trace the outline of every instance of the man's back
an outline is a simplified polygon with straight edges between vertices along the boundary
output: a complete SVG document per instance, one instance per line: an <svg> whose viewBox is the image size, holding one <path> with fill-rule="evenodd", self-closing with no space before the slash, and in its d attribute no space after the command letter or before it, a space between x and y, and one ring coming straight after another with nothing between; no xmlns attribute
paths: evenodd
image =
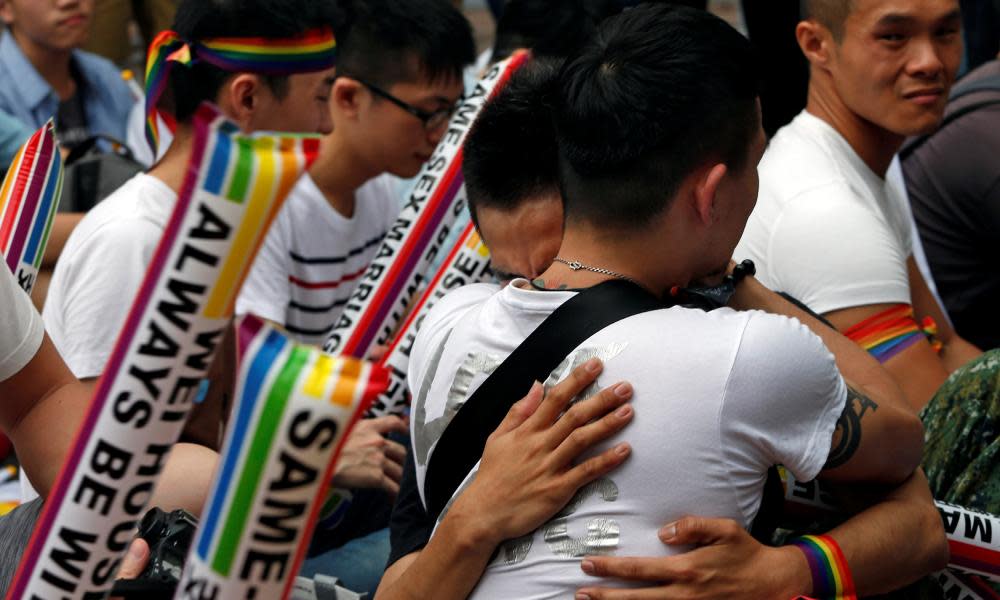
<svg viewBox="0 0 1000 600"><path fill-rule="evenodd" d="M626 439L633 447L632 458L612 476L588 485L557 517L531 535L505 544L476 589L479 598L515 595L520 598L561 597L574 586L590 583L579 567L581 556L594 554L661 555L667 551L655 533L662 524L693 513L732 518L748 527L756 515L767 468L779 462L806 479L814 478L826 460L835 422L844 408L845 387L829 353L817 338L795 321L755 312L737 313L727 309L710 312L675 307L634 316L606 328L581 344L548 379L550 386L591 357L600 357L606 363L599 385L626 379L634 384L636 417L627 434L593 449L597 453ZM458 408L522 340L575 291L541 291L510 286L492 296L493 286L472 286L449 294L425 321L413 352L410 385L414 393L413 442L420 489L434 445Z"/></svg>
<svg viewBox="0 0 1000 600"><path fill-rule="evenodd" d="M780 130L771 143L760 165L760 192L757 204L734 255L737 259L750 258L757 263L759 279L772 289L789 293L819 313L872 304L911 304L906 261L912 252L910 217L905 201L886 186L884 179L873 172L840 134L825 122L804 111L791 124Z"/></svg>

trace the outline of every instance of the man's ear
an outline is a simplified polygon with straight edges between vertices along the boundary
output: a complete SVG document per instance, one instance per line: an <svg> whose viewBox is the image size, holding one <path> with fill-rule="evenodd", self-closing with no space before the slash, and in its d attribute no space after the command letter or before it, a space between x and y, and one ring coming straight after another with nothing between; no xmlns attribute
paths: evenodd
<svg viewBox="0 0 1000 600"><path fill-rule="evenodd" d="M728 171L728 167L722 163L717 163L702 171L695 182L693 192L697 216L705 226L711 225L715 220L716 211L715 207L719 188Z"/></svg>
<svg viewBox="0 0 1000 600"><path fill-rule="evenodd" d="M255 114L259 110L263 91L264 82L259 76L247 73L239 73L225 82L220 91L218 99L218 105L223 112L245 131L251 129Z"/></svg>
<svg viewBox="0 0 1000 600"><path fill-rule="evenodd" d="M334 83L331 92L331 106L339 114L349 119L355 118L359 112L363 86L358 80L347 77L338 77Z"/></svg>
<svg viewBox="0 0 1000 600"><path fill-rule="evenodd" d="M813 65L820 68L825 68L829 64L834 44L833 34L826 27L814 20L803 20L796 26L796 37L800 48L807 60Z"/></svg>

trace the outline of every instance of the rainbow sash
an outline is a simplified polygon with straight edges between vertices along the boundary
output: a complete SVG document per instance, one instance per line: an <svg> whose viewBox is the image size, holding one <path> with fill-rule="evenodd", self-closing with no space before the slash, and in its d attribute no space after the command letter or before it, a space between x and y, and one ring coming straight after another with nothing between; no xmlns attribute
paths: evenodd
<svg viewBox="0 0 1000 600"><path fill-rule="evenodd" d="M401 327L392 345L380 363L389 369L390 383L385 392L381 394L370 410L368 416L377 417L392 414L403 415L408 407L408 399L406 377L411 353L419 325L440 298L455 288L492 279L489 251L470 221L435 275Z"/></svg>
<svg viewBox="0 0 1000 600"><path fill-rule="evenodd" d="M307 549L340 449L350 429L386 384L386 372L382 367L352 358L334 358L311 346L298 345L256 317L246 316L239 325L240 366L235 406L218 467L177 598L286 598Z"/></svg>
<svg viewBox="0 0 1000 600"><path fill-rule="evenodd" d="M336 43L331 28L319 28L289 39L247 38L215 38L192 42L185 41L174 31L163 31L154 39L149 48L145 74L146 90L146 138L155 153L160 142L157 120L157 104L167 86L169 72L174 64L191 65L198 59L229 72L247 72L273 76L320 71L334 67L336 55Z"/></svg>
<svg viewBox="0 0 1000 600"><path fill-rule="evenodd" d="M72 600L104 596L113 583L116 561L126 550L136 522L142 515L171 445L176 441L233 310L234 299L268 228L288 192L318 153L319 139L313 136L254 134L247 137L209 105L203 104L194 118L194 140L186 177L178 198L87 411L11 585L7 598L62 598Z"/></svg>
<svg viewBox="0 0 1000 600"><path fill-rule="evenodd" d="M63 165L54 131L53 121L49 120L43 127L34 133L18 152L7 173L0 191L0 252L22 288L30 294L42 261L61 194Z"/></svg>
<svg viewBox="0 0 1000 600"><path fill-rule="evenodd" d="M519 51L506 60L492 66L458 108L448 126L448 131L416 178L416 183L401 212L357 286L342 314L324 344L324 350L332 354L360 357L368 356L374 345L387 343L407 313L412 299L416 296L431 264L442 250L441 244L465 208L465 191L462 170L462 146L475 118L488 100L504 86L511 75L527 61L528 53Z"/></svg>
<svg viewBox="0 0 1000 600"><path fill-rule="evenodd" d="M936 352L940 352L942 344L936 339L937 327L932 317L926 317L921 325L916 322L912 307L908 305L898 305L861 322L844 331L844 335L859 345L875 357L880 363L884 363L911 346L924 341L929 341Z"/></svg>

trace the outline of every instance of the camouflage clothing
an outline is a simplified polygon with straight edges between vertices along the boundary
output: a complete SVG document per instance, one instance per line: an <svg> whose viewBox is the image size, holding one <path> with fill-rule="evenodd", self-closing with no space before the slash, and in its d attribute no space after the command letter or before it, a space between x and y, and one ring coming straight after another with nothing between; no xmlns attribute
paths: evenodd
<svg viewBox="0 0 1000 600"><path fill-rule="evenodd" d="M1000 453L1000 350L992 350L966 365L951 375L921 414L926 433L923 465L928 477L934 497L939 500L994 514L1000 513L1000 471L996 467Z"/></svg>

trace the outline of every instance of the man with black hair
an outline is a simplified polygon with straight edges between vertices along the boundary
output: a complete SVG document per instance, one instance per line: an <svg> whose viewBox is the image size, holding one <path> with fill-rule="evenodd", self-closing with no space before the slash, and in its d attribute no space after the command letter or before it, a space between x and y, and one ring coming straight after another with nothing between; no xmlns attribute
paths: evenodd
<svg viewBox="0 0 1000 600"><path fill-rule="evenodd" d="M469 22L448 0L354 0L341 3L348 15L339 30L337 77L329 97L335 130L323 140L319 157L291 194L272 226L237 301L237 314L251 312L281 325L302 342L322 345L359 280L399 211L394 176L406 178L415 176L441 139L463 90L462 72L474 59L474 42Z"/></svg>
<svg viewBox="0 0 1000 600"><path fill-rule="evenodd" d="M562 201L556 181L557 150L551 114L556 92L556 76L560 63L554 59L534 58L516 73L495 100L490 101L478 117L463 147L463 170L471 217L490 252L490 267L497 279L504 284L519 278L533 279L550 266L558 250L562 234Z"/></svg>
<svg viewBox="0 0 1000 600"><path fill-rule="evenodd" d="M849 561L860 589L885 591L915 578L943 561L943 535L920 475L909 478L919 457L920 427L896 388L864 353L814 319L799 313L747 276L737 287L731 305L739 309L762 308L799 317L810 329L784 317L723 309L709 313L677 307L628 318L589 338L553 375L596 354L605 360L607 375L633 380L638 401L635 425L597 449L630 442L636 456L612 474L584 489L554 521L501 547L498 558L487 567L496 544L529 532L477 510L476 477L452 501L426 551L402 557L385 573L383 597L403 597L426 579L434 581L432 556L450 551L434 542L438 535L459 536L463 521L475 531L460 563L447 563L466 578L435 589L436 597L465 597L486 567L474 596L556 597L589 582L579 570L581 556L608 552L654 556L677 552L663 549L653 532L670 521L663 538L680 537L693 544L685 514L728 516L746 528L758 509L764 470L779 461L808 480L818 474L845 481L911 482L921 498L928 536L914 543L910 571L887 574L871 567L880 549L856 550ZM415 391L413 432L419 486L444 426L483 380L546 316L579 291L608 279L626 279L658 296L724 271L756 195L755 163L764 149L751 65L732 57L746 57L745 40L720 21L704 13L645 6L607 21L596 39L563 69L558 123L566 232L556 262L532 283L520 279L498 293L488 286L471 286L446 296L425 320L412 354L409 386ZM743 543L740 550L767 553L765 578L715 573L713 596L682 578L672 581L692 597L786 597L811 592L814 583L802 577L804 558L794 546L759 551ZM588 573L605 574L590 560L582 565ZM888 446L902 452L891 458L882 453ZM850 435L843 426L849 421L860 425Z"/></svg>
<svg viewBox="0 0 1000 600"><path fill-rule="evenodd" d="M245 131L266 130L328 133L332 127L327 104L333 73L332 59L324 69L278 76L260 76L250 68L241 72L228 72L203 59L169 70L168 98L164 99L177 123L175 138L167 154L147 173L137 175L84 218L71 235L54 272L43 316L53 342L75 377L93 385L100 376L171 213L187 167L193 136L191 122L196 109L204 101L213 102ZM178 8L175 24L177 38L192 47L192 54L197 57L196 42L222 37L290 38L314 29L330 30L336 16L330 4L301 0L212 1L186 0ZM171 461L183 454L183 443L171 455ZM26 499L34 495L28 489Z"/></svg>

